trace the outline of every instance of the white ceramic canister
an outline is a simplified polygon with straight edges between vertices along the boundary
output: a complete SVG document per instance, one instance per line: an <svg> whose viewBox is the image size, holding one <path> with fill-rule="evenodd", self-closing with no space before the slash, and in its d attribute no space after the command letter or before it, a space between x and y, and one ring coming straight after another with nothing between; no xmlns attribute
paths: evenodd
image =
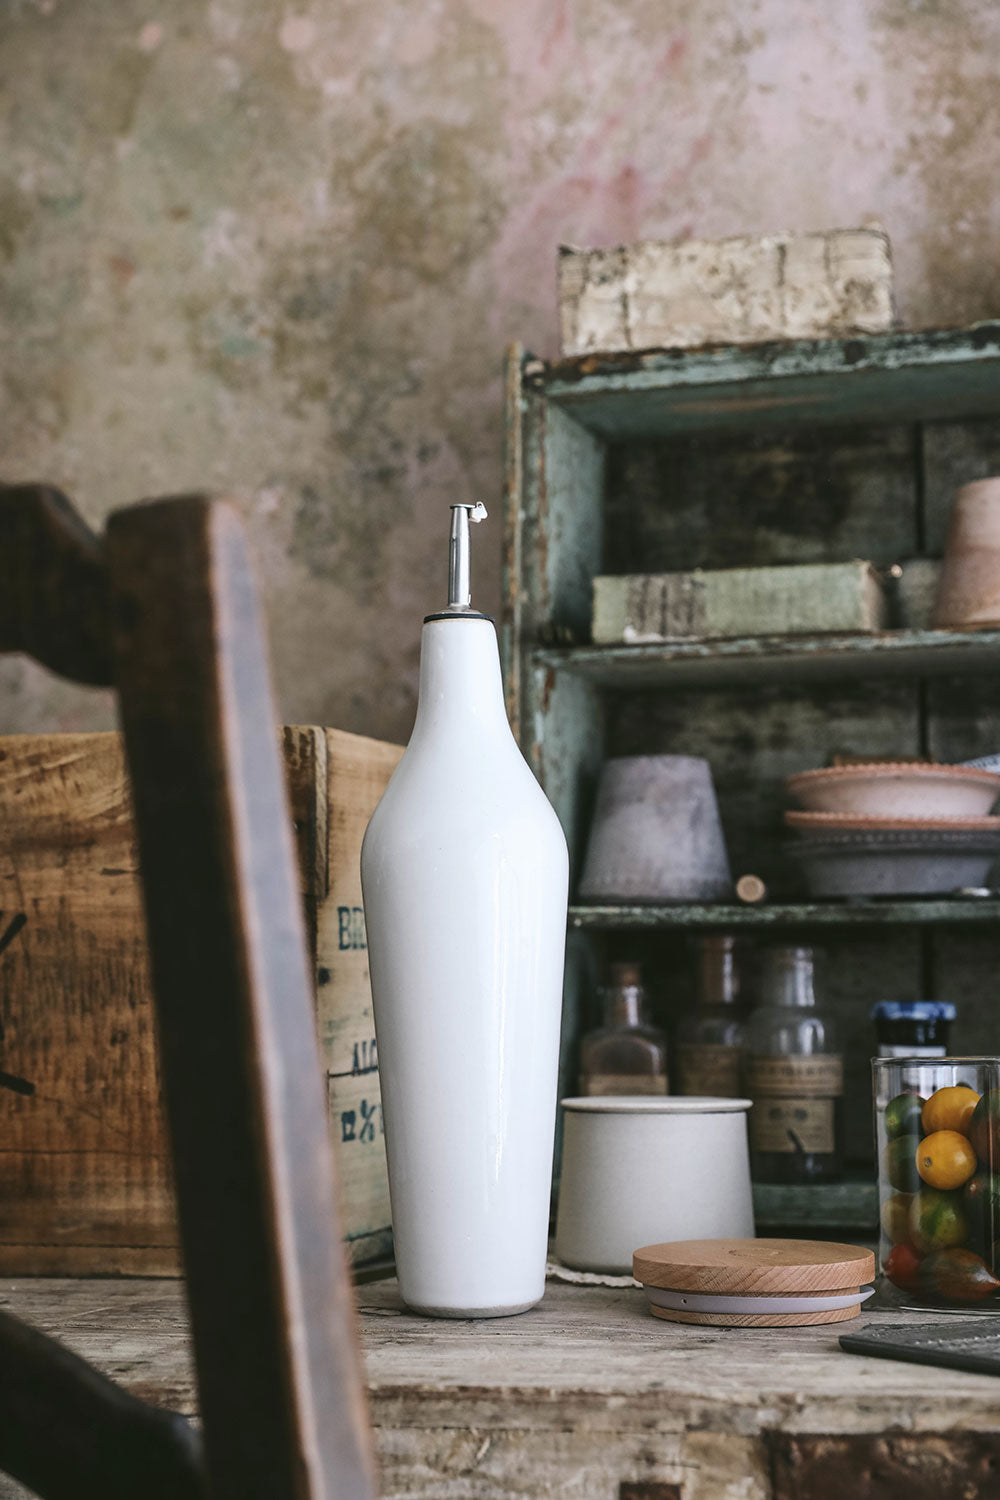
<svg viewBox="0 0 1000 1500"><path fill-rule="evenodd" d="M492 621L468 608L468 507L453 507L451 605L423 626L418 712L410 742L369 824L362 851L362 879L400 1295L423 1314L463 1317L514 1314L536 1303L543 1294L549 1216L568 885L568 850L559 821L517 747L506 718L496 635Z"/></svg>
<svg viewBox="0 0 1000 1500"><path fill-rule="evenodd" d="M631 1273L633 1252L640 1246L678 1240L753 1237L754 1225L746 1120L750 1099L695 1097L606 1096L564 1099L564 1142L555 1247L557 1257L568 1266L585 1270Z"/></svg>

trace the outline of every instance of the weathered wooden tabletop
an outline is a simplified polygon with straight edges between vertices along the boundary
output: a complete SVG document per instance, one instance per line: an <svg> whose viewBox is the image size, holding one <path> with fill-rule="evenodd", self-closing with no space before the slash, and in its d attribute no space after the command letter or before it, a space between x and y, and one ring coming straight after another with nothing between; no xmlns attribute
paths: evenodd
<svg viewBox="0 0 1000 1500"><path fill-rule="evenodd" d="M1000 1379L845 1354L838 1349L837 1333L861 1324L778 1330L717 1330L664 1323L649 1316L640 1292L549 1284L543 1304L521 1317L474 1322L421 1319L405 1312L393 1280L358 1288L362 1332L385 1496L426 1500L539 1500L547 1496L594 1500L864 1500L904 1494L911 1500L1000 1496ZM0 1304L64 1341L137 1395L191 1414L196 1405L181 1284L176 1281L27 1279L0 1283ZM919 1323L916 1314L878 1313L860 1320ZM0 1479L0 1500L27 1494Z"/></svg>

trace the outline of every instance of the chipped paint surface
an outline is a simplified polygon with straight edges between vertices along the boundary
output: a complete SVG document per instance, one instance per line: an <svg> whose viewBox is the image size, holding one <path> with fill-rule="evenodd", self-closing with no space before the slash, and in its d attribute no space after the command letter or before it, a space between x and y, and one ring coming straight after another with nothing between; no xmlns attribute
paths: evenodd
<svg viewBox="0 0 1000 1500"><path fill-rule="evenodd" d="M893 239L900 311L911 326L967 322L996 313L993 265L1000 201L989 189L1000 99L992 76L1000 42L1000 9L988 0L851 0L825 8L806 0L630 0L429 0L348 0L168 0L79 7L64 0L0 0L0 424L5 478L45 477L69 489L93 524L130 499L205 485L234 495L249 523L267 599L283 717L401 738L412 722L420 620L444 589L447 504L501 492L502 345L516 336L541 356L556 352L556 244L612 244L639 237L708 236L882 221ZM0 729L102 727L111 705L48 680L20 661L0 663ZM478 542L476 602L497 611L502 537L499 523Z"/></svg>

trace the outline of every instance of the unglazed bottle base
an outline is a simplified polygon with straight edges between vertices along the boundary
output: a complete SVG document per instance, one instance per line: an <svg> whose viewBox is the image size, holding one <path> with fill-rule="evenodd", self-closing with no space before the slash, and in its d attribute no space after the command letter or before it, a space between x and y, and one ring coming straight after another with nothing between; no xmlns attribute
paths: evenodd
<svg viewBox="0 0 1000 1500"><path fill-rule="evenodd" d="M520 1314L538 1305L542 1298L538 1298L508 1306L464 1308L424 1305L407 1302L406 1306L409 1311L420 1316L461 1320L506 1317Z"/></svg>

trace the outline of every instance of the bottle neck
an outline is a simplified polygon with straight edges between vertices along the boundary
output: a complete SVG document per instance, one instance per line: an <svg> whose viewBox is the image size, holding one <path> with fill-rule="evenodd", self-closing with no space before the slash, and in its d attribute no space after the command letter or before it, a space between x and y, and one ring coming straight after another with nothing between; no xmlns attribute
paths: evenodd
<svg viewBox="0 0 1000 1500"><path fill-rule="evenodd" d="M490 620L457 616L425 622L422 632L418 707L412 738L444 735L454 743L481 736L510 738L495 628Z"/></svg>
<svg viewBox="0 0 1000 1500"><path fill-rule="evenodd" d="M761 997L762 1003L766 1005L803 1008L816 1007L813 955L810 949L784 949L773 952L767 956L762 976Z"/></svg>
<svg viewBox="0 0 1000 1500"><path fill-rule="evenodd" d="M701 1007L738 1006L741 1001L741 984L736 952L736 940L731 935L703 938L699 943L697 971L697 1004Z"/></svg>
<svg viewBox="0 0 1000 1500"><path fill-rule="evenodd" d="M612 988L605 992L602 998L603 1024L607 1026L638 1026L644 1022L644 993L642 987L637 985L623 985Z"/></svg>

